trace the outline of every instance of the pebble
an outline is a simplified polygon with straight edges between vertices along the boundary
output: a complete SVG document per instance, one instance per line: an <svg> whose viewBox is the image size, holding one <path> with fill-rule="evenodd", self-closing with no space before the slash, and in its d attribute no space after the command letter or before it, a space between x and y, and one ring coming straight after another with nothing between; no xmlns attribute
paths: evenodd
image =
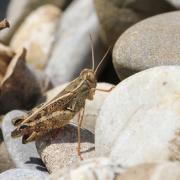
<svg viewBox="0 0 180 180"><path fill-rule="evenodd" d="M123 79L139 71L153 67L157 66L166 65L179 65L180 63L179 59L180 55L180 48L179 44L180 38L180 11L175 11L177 12L172 12L158 15L147 19L138 23L130 28L121 36L120 36L115 45L113 51L113 61L114 67L120 79Z"/></svg>
<svg viewBox="0 0 180 180"><path fill-rule="evenodd" d="M45 135L41 138L36 141L36 144L37 150L40 155L42 160L46 166L49 172L49 173L56 172L57 170L62 168L71 166L72 164L76 162L81 161L79 156L77 154L77 127L73 125L68 125L62 129L55 130ZM81 129L81 155L83 159L85 159L90 158L95 156L94 139L94 134L93 134L89 131L85 129Z"/></svg>
<svg viewBox="0 0 180 180"><path fill-rule="evenodd" d="M111 160L104 157L99 157L101 158L95 158L83 161L74 165L74 166L70 168L66 168L59 170L54 173L50 175L49 180L78 180L82 179L89 180L116 180L116 176L122 173L125 169L119 164L114 164Z"/></svg>
<svg viewBox="0 0 180 180"><path fill-rule="evenodd" d="M110 46L113 46L116 41L121 34L128 28L139 21L150 16L151 16L172 10L176 9L173 7L168 3L164 0L159 1L155 0L137 0L139 1L132 0L110 0L112 1L106 0L94 0L94 2L96 10L101 26L101 37L103 38L104 42Z"/></svg>
<svg viewBox="0 0 180 180"><path fill-rule="evenodd" d="M17 168L24 168L28 169L46 171L46 169L43 164L37 152L34 142L26 144L22 144L22 142L21 138L17 138L15 139L11 137L11 135L12 129L13 131L15 127L13 126L11 122L13 118L20 116L25 114L25 113L21 111L16 110L8 113L3 119L2 126L2 130L5 144L9 153L10 157Z"/></svg>
<svg viewBox="0 0 180 180"><path fill-rule="evenodd" d="M76 0L71 3L63 14L59 22L59 27L57 31L58 36L52 52L52 55L47 66L46 67L45 71L52 81L55 86L70 81L79 75L80 71L84 68L88 68L92 67L91 62L92 62L91 57L90 38L90 34L92 35L94 44L94 49L96 49L95 54L96 55L95 59L96 59L95 63L97 64L104 54L104 49L99 39L99 25L96 14L94 9L92 0Z"/></svg>
<svg viewBox="0 0 180 180"><path fill-rule="evenodd" d="M28 16L15 33L11 40L10 45L12 49L16 50L21 48L24 47L27 49L27 57L26 55L27 63L29 64L35 69L41 70L44 69L45 65L46 65L51 52L52 46L55 40L57 27L59 18L60 18L60 11L56 6L52 5L44 5L34 11Z"/></svg>
<svg viewBox="0 0 180 180"><path fill-rule="evenodd" d="M180 107L179 95L180 89L180 84L176 83L180 81L180 66L162 66L149 69L136 74L119 83L106 99L103 104L96 123L95 139L96 155L110 157L116 162L121 163L125 166L135 165L141 163L161 162L167 160L175 161L180 159L180 154L178 149L180 148L180 123L179 119Z"/></svg>
<svg viewBox="0 0 180 180"><path fill-rule="evenodd" d="M24 169L12 169L8 170L0 174L0 179L3 180L43 180L47 178L48 176L36 170Z"/></svg>

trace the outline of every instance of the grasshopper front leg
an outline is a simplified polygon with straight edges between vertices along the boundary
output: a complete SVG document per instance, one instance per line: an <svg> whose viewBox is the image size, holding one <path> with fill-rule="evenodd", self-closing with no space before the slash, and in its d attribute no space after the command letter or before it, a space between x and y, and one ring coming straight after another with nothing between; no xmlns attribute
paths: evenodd
<svg viewBox="0 0 180 180"><path fill-rule="evenodd" d="M78 116L78 130L77 128L78 132L78 142L77 153L81 160L83 160L83 159L81 155L80 149L81 149L80 145L81 141L80 132L81 127L84 114L84 108L82 108L79 113Z"/></svg>
<svg viewBox="0 0 180 180"><path fill-rule="evenodd" d="M113 86L109 89L101 89L95 88L96 91L108 92L112 91L115 87L116 86Z"/></svg>

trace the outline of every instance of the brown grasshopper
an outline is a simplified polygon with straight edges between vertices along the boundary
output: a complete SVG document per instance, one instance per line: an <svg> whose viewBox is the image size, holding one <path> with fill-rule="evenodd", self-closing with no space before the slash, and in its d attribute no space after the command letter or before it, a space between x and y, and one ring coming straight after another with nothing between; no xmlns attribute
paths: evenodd
<svg viewBox="0 0 180 180"><path fill-rule="evenodd" d="M51 130L60 128L68 124L75 115L79 113L78 120L78 145L77 152L78 150L78 155L82 159L80 155L80 130L84 113L85 103L86 99L92 100L96 90L108 92L112 89L108 90L97 89L96 86L97 84L96 73L98 69L108 53L109 49L108 50L94 71L94 50L91 42L92 56L92 69L86 69L82 70L79 77L74 80L63 90L54 98L50 101L44 104L39 105L30 111L27 115L13 119L12 122L17 127L11 134L12 137L16 137L23 136L22 141L23 144L33 141ZM92 43L92 38L91 41Z"/></svg>

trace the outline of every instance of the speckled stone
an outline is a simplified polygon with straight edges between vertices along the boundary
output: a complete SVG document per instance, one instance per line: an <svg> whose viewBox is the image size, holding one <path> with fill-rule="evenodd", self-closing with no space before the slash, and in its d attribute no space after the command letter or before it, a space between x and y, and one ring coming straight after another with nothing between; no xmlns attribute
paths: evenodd
<svg viewBox="0 0 180 180"><path fill-rule="evenodd" d="M44 171L46 171L46 169L43 165L37 152L34 142L26 144L22 144L22 140L21 137L15 139L11 137L11 133L13 129L14 130L15 127L14 127L11 122L13 117L14 118L20 116L26 113L22 112L24 111L19 111L15 110L8 113L3 119L2 126L2 130L5 144L9 153L10 157L17 168L35 169L37 170L38 169Z"/></svg>
<svg viewBox="0 0 180 180"><path fill-rule="evenodd" d="M52 53L52 55L47 66L46 67L45 71L52 81L54 85L58 85L63 83L68 82L77 77L82 69L92 67L91 53L90 42L90 36L89 38L90 32L93 38L94 47L95 51L95 64L97 64L104 54L104 49L102 44L99 39L99 25L97 17L94 9L92 0L76 0L71 3L66 10L59 21L59 25L57 33L59 35L56 40Z"/></svg>
<svg viewBox="0 0 180 180"><path fill-rule="evenodd" d="M116 41L121 34L128 28L137 22L143 19L153 15L158 14L172 10L176 9L164 0L133 0L94 0L94 2L97 13L101 26L101 31L102 29L101 35L104 41L105 42L109 45L113 46Z"/></svg>
<svg viewBox="0 0 180 180"><path fill-rule="evenodd" d="M23 169L11 169L9 170L8 170L0 174L0 179L3 180L44 180L49 176L45 174L35 170Z"/></svg>
<svg viewBox="0 0 180 180"><path fill-rule="evenodd" d="M44 136L38 140L36 142L37 151L38 151L41 157L47 168L50 173L55 172L59 169L63 168L64 167L68 167L72 165L72 164L76 162L81 161L79 156L77 154L77 130L76 126L72 125L68 125L62 129L55 130ZM84 159L90 158L95 156L94 138L94 134L93 134L89 131L85 129L81 129L81 154Z"/></svg>
<svg viewBox="0 0 180 180"><path fill-rule="evenodd" d="M59 18L60 18L60 11L56 6L50 5L44 5L39 8L31 13L17 30L12 39L10 45L15 51L20 48L25 47L27 50L27 57L26 55L27 63L30 64L33 68L38 69L43 69L45 66L51 52L52 46L55 40L57 27Z"/></svg>
<svg viewBox="0 0 180 180"><path fill-rule="evenodd" d="M123 79L131 75L136 72L149 68L156 66L165 65L179 65L180 63L179 59L180 55L180 47L179 43L180 39L180 11L175 12L167 13L155 16L147 19L138 23L130 28L119 38L114 47L113 52L113 63L116 71L120 79Z"/></svg>
<svg viewBox="0 0 180 180"><path fill-rule="evenodd" d="M141 163L161 162L167 160L176 161L176 160L180 161L180 154L179 150L180 146L180 123L179 119L180 111L180 84L176 82L180 82L180 66L162 66L160 67L152 68L136 74L119 83L105 100L101 108L96 124L95 138L96 156L109 156L116 162L120 163L124 166L129 166Z"/></svg>

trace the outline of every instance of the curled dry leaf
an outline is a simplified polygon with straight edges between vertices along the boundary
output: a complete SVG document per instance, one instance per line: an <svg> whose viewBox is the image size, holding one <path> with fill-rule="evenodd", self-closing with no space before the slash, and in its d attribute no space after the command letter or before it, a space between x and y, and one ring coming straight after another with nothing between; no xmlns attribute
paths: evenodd
<svg viewBox="0 0 180 180"><path fill-rule="evenodd" d="M8 65L15 54L13 50L7 46L4 45L0 43L0 80L1 82L6 72L6 70L8 66Z"/></svg>
<svg viewBox="0 0 180 180"><path fill-rule="evenodd" d="M41 90L38 82L35 76L26 65L25 57L26 55L26 49L21 49L13 58L8 64L9 58L6 62L4 67L5 67L5 71L4 75L2 72L3 77L2 81L0 78L0 114L3 114L13 109L20 109L18 108L24 109L28 109L32 107L32 105L34 105L41 94ZM14 53L11 54L9 50L4 52L8 52L6 57L7 57L11 55ZM6 64L7 62L7 67L6 69Z"/></svg>
<svg viewBox="0 0 180 180"><path fill-rule="evenodd" d="M9 22L5 19L2 21L0 21L0 30L7 28L11 27L10 26Z"/></svg>

